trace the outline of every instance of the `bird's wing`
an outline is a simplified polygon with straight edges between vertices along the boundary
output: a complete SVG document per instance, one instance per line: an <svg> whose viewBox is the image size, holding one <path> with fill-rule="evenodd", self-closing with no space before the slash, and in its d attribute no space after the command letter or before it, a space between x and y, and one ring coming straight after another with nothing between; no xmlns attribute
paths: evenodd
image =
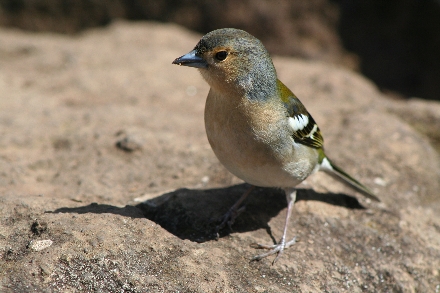
<svg viewBox="0 0 440 293"><path fill-rule="evenodd" d="M320 130L318 126L303 104L301 102L282 82L278 80L277 83L279 93L282 101L287 110L288 115L289 123L293 130L293 137L295 142L314 148L318 149L323 148L323 138L321 134Z"/></svg>

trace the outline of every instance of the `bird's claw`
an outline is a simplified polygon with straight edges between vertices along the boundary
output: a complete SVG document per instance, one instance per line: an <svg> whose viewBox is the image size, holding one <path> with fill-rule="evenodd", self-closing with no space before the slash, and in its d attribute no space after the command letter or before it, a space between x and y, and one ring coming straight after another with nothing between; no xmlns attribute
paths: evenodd
<svg viewBox="0 0 440 293"><path fill-rule="evenodd" d="M268 249L269 251L265 253L254 256L251 260L252 261L258 261L268 256L275 254L277 254L272 264L274 264L279 258L282 254L284 250L293 245L296 243L296 238L295 236L292 240L286 243L284 239L281 240L280 243L273 245L268 245L255 243L251 244L251 247L257 249Z"/></svg>
<svg viewBox="0 0 440 293"><path fill-rule="evenodd" d="M225 214L218 220L222 222L217 226L216 227L216 239L220 238L219 237L219 231L224 228L227 224L230 230L232 230L232 226L234 223L236 218L246 209L245 206L243 206L237 209L233 207Z"/></svg>

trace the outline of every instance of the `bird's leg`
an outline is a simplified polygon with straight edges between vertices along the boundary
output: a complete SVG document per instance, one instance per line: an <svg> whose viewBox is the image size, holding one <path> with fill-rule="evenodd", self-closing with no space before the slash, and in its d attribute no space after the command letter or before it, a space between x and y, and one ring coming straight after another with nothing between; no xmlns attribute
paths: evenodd
<svg viewBox="0 0 440 293"><path fill-rule="evenodd" d="M230 229L236 218L245 210L245 206L240 207L240 206L244 200L245 200L255 187L256 186L251 186L240 198L228 211L225 215L222 216L220 220L221 222L216 228L217 239L218 237L219 239L219 231L224 228L224 227L227 223Z"/></svg>
<svg viewBox="0 0 440 293"><path fill-rule="evenodd" d="M288 204L287 213L284 228L283 235L279 243L274 245L254 244L250 245L254 248L261 249L269 249L269 251L265 253L256 256L251 259L254 260L261 260L261 259L274 254L278 254L277 255L273 262L274 264L282 254L284 249L288 248L296 243L296 237L286 243L286 238L287 234L288 226L293 209L294 204L296 199L296 189L292 188L286 188L285 191Z"/></svg>

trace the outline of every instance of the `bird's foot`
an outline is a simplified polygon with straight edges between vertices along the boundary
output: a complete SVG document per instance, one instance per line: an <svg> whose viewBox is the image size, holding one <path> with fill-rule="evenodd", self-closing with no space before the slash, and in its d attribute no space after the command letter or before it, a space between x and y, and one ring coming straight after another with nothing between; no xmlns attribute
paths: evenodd
<svg viewBox="0 0 440 293"><path fill-rule="evenodd" d="M251 244L251 247L258 249L268 249L269 251L265 253L256 256L251 259L251 261L257 261L274 254L277 254L276 258L274 259L273 264L277 261L282 254L284 250L293 245L296 243L296 237L295 237L290 241L285 243L285 239L281 239L281 241L277 244L273 245L257 244L258 243Z"/></svg>
<svg viewBox="0 0 440 293"><path fill-rule="evenodd" d="M216 227L216 239L220 238L219 237L219 231L224 228L226 224L227 224L231 231L232 229L232 225L235 221L236 218L245 210L245 206L241 206L243 202L252 191L255 187L256 186L251 186L240 198L228 211L224 216L219 219L220 224Z"/></svg>
<svg viewBox="0 0 440 293"><path fill-rule="evenodd" d="M236 218L245 210L245 206L238 208L235 205L229 209L227 213L222 216L219 220L220 224L216 227L216 237L218 240L219 236L219 231L224 228L227 224L230 230L231 229L232 231L232 226L235 221Z"/></svg>

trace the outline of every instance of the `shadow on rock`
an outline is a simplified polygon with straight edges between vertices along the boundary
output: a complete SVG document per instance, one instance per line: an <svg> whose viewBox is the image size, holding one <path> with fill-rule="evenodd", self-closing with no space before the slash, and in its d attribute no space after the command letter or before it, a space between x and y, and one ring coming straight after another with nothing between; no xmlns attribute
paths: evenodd
<svg viewBox="0 0 440 293"><path fill-rule="evenodd" d="M50 213L111 213L134 218L145 217L153 221L171 233L182 239L187 239L197 242L209 241L217 238L216 229L219 220L250 186L246 183L224 188L200 190L192 189L179 189L159 196L134 206L127 206L122 208L94 203L83 207L71 208L60 208ZM268 188L256 188L244 203L246 209L236 220L232 228L234 232L245 232L260 229L266 229L271 235L268 222L287 206L283 190ZM318 193L310 189L299 189L297 195L297 201L306 200L311 200L325 202L332 205L345 207L351 209L365 209L356 198L344 194ZM219 232L221 238L232 232L228 227Z"/></svg>
<svg viewBox="0 0 440 293"><path fill-rule="evenodd" d="M73 213L80 214L93 213L95 214L110 213L133 218L143 218L145 217L141 210L133 206L128 205L122 208L110 205L102 204L92 203L88 205L80 207L70 208L60 208L53 211L46 211L46 213Z"/></svg>

